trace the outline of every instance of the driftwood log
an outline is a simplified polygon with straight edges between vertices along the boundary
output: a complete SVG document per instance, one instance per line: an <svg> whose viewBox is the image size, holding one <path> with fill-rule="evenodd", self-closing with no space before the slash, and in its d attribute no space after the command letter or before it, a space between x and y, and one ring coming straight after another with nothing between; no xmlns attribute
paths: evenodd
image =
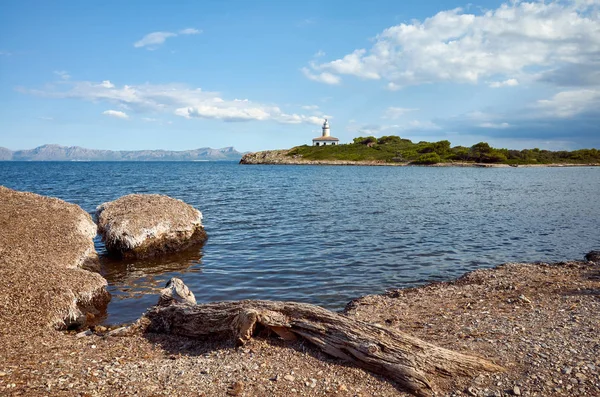
<svg viewBox="0 0 600 397"><path fill-rule="evenodd" d="M174 296L179 291L188 291L181 280L173 278L161 292L159 303L145 314L149 321L148 332L167 333L190 337L200 337L220 333L234 336L239 346L251 339L257 326L266 327L285 340L303 338L321 349L325 353L352 363L369 371L386 376L419 397L431 395L434 389L433 378L456 375L473 376L477 371L500 372L503 368L484 359L451 351L434 345L398 331L384 328L338 314L314 305L300 303L252 300L201 304L193 304Z"/></svg>

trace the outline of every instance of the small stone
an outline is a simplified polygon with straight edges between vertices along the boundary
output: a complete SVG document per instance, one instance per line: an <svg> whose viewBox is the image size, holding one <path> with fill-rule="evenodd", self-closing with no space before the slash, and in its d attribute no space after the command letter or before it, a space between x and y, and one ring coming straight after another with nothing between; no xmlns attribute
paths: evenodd
<svg viewBox="0 0 600 397"><path fill-rule="evenodd" d="M85 336L90 336L92 335L92 331L88 329L88 330L77 333L76 336L78 338L87 337Z"/></svg>
<svg viewBox="0 0 600 397"><path fill-rule="evenodd" d="M532 303L530 299L529 299L524 295L520 295L518 298L522 301L526 303L530 304Z"/></svg>
<svg viewBox="0 0 600 397"><path fill-rule="evenodd" d="M519 396L521 395L521 391L519 387L520 386L514 386L512 391L514 395Z"/></svg>
<svg viewBox="0 0 600 397"><path fill-rule="evenodd" d="M1 372L0 370L0 377L3 377L7 375L7 373L5 372Z"/></svg>
<svg viewBox="0 0 600 397"><path fill-rule="evenodd" d="M227 391L227 395L232 396L238 396L242 394L244 387L244 386L243 382L237 381L236 381L229 387Z"/></svg>
<svg viewBox="0 0 600 397"><path fill-rule="evenodd" d="M466 389L466 393L471 396L476 397L478 396L478 391L477 389L473 387L470 387Z"/></svg>
<svg viewBox="0 0 600 397"><path fill-rule="evenodd" d="M290 382L294 382L295 381L295 377L293 375L289 375L289 374L284 376L284 379Z"/></svg>
<svg viewBox="0 0 600 397"><path fill-rule="evenodd" d="M570 367L564 367L561 371L562 373L567 375L571 374L572 370L572 368Z"/></svg>

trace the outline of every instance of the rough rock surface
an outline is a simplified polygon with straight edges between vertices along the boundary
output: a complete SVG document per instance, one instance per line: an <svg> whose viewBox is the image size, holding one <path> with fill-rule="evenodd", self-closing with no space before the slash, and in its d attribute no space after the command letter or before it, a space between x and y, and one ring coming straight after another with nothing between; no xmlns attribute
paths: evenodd
<svg viewBox="0 0 600 397"><path fill-rule="evenodd" d="M104 306L110 297L105 289L106 281L99 274L86 270L81 267L95 267L98 259L93 242L96 232L96 227L89 214L76 205L55 198L45 197L31 193L19 192L0 186L0 335L8 341L15 335L7 336L16 331L21 337L30 331L49 326L63 327L73 322L84 322L86 315L93 316L98 313L98 306Z"/></svg>
<svg viewBox="0 0 600 397"><path fill-rule="evenodd" d="M585 259L592 262L600 263L600 251L591 251L585 255Z"/></svg>
<svg viewBox="0 0 600 397"><path fill-rule="evenodd" d="M201 212L180 200L163 195L151 194L132 194L120 198L114 201L102 204L97 208L98 230L107 248L110 253L126 257L145 257L179 250L204 241L206 237L206 233L202 224L202 216Z"/></svg>

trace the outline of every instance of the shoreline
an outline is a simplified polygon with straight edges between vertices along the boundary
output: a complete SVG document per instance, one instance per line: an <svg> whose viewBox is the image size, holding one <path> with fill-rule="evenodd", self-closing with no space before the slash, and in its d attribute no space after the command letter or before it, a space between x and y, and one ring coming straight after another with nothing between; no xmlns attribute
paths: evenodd
<svg viewBox="0 0 600 397"><path fill-rule="evenodd" d="M245 154L238 164L245 165L321 165L344 166L379 166L402 167L460 167L483 168L513 168L566 167L600 167L599 163L559 163L537 164L517 164L513 165L509 164L483 163L460 162L440 163L427 165L421 164L413 164L409 162L396 163L392 163L374 160L361 160L357 161L343 160L306 160L299 156L291 157L287 156L290 150L285 149L281 150L272 150L249 153Z"/></svg>
<svg viewBox="0 0 600 397"><path fill-rule="evenodd" d="M554 263L509 263L490 268L471 271L456 279L359 297L349 302L342 314L385 328L396 329L448 349L489 359L505 367L506 372L449 378L438 384L441 395L492 396L571 396L600 394L600 348L594 328L600 319L600 262L570 261ZM313 346L258 336L241 349L217 339L200 340L171 335L147 334L140 330L111 337L99 327L83 336L55 331L41 333L39 337L20 345L19 349L7 350L4 341L0 347L0 390L13 395L70 395L75 386L78 392L99 395L129 394L185 396L193 392L204 396L225 395L235 385L243 385L241 396L266 395L285 397L291 395L384 396L412 396L384 378L325 355Z"/></svg>
<svg viewBox="0 0 600 397"><path fill-rule="evenodd" d="M92 326L85 332L56 330L47 319L69 301L56 301L57 296L71 296L72 287L84 276L106 281L99 275L73 266L57 284L53 280L62 255L84 252L92 237L85 233L74 235L60 251L44 249L59 236L80 230L79 218L87 215L76 205L32 194L4 191L8 195L29 198L4 202L3 214L15 233L0 229L0 251L19 242L20 248L0 257L0 336L0 394L13 395L155 395L186 396L191 394L209 396L224 394L242 396L265 395L287 397L293 395L319 396L332 394L340 396L411 396L390 380L324 354L317 348L300 340L288 341L262 335L237 348L230 342L214 337L202 339L147 332L142 322L126 331L111 331L103 326ZM587 261L569 261L553 263L508 263L491 268L471 271L456 279L359 297L348 303L342 315L379 327L402 332L444 348L489 359L507 370L499 373L475 373L435 380L437 391L444 395L495 396L560 396L600 394L600 347L597 330L600 319L600 256L596 254ZM31 223L46 218L51 222L59 209L70 211L58 228ZM39 203L46 200L57 206L41 212ZM30 305L36 297L53 305ZM36 261L35 253L48 255ZM86 317L90 308L80 307Z"/></svg>

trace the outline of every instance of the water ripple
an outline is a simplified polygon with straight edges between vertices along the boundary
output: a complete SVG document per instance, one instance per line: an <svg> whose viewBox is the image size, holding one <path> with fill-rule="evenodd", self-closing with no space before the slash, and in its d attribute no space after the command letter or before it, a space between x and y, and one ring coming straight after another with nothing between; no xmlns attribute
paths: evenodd
<svg viewBox="0 0 600 397"><path fill-rule="evenodd" d="M338 310L356 296L456 277L467 271L510 261L551 261L579 258L590 249L600 247L600 168L522 168L500 169L374 167L267 166L239 166L233 163L6 163L0 163L0 184L16 189L56 196L79 205L92 214L98 204L132 193L161 193L184 200L202 210L209 239L204 246L155 260L117 261L103 258L103 274L108 279L113 299L109 307L108 322L132 321L156 301L156 293L171 276L182 277L200 302L254 298L304 301ZM105 246L96 238L97 251L103 255Z"/></svg>

